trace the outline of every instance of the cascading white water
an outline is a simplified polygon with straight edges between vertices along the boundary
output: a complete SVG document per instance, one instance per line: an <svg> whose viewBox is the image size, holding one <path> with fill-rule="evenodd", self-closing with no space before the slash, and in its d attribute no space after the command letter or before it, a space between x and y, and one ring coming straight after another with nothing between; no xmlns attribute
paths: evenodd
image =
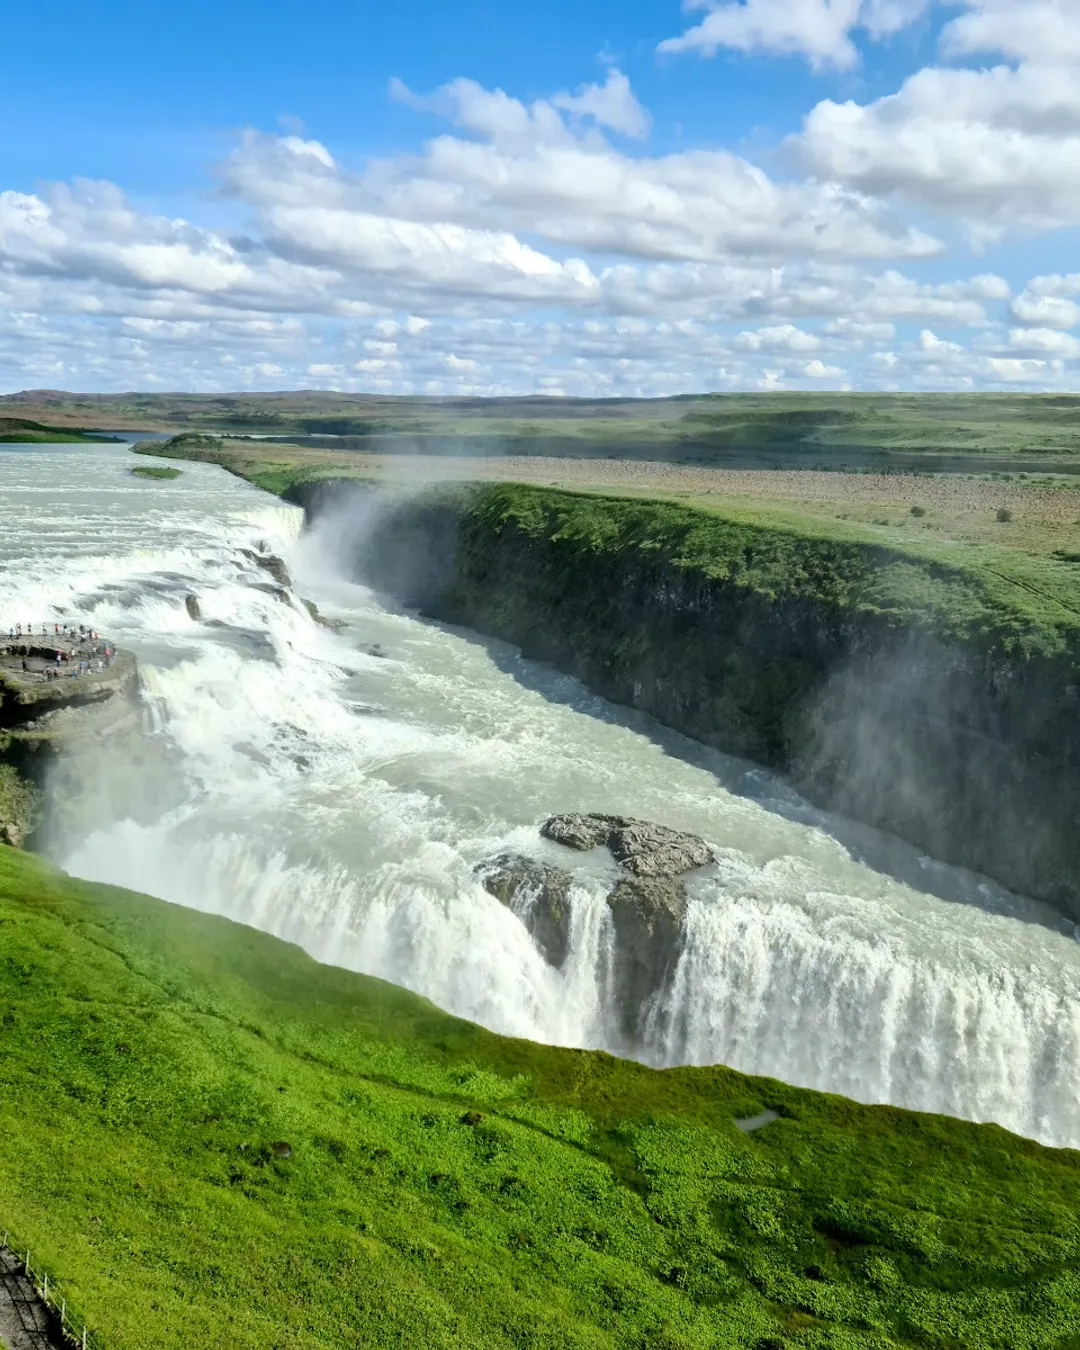
<svg viewBox="0 0 1080 1350"><path fill-rule="evenodd" d="M239 919L301 944L318 959L392 979L497 1030L558 1043L621 1048L609 985L612 934L604 898L613 865L578 857L569 957L560 971L544 962L518 916L485 893L471 874L476 861L507 848L566 863L557 846L539 840L535 825L555 810L608 810L697 831L719 848L719 862L692 882L685 948L668 985L646 1011L637 1055L656 1064L720 1062L857 1097L993 1120L1051 1143L1080 1145L1080 946L1052 913L965 873L934 864L897 842L813 811L761 770L704 750L642 717L617 710L506 646L415 620L341 576L334 533L300 535L300 514L211 466L191 464L170 484L132 479L128 451L104 446L1 450L3 625L65 613L92 624L138 654L155 735L171 756L169 792L149 792L147 764L115 746L96 768L89 834L56 838L52 849L68 869ZM345 623L336 635L316 625L298 600L282 604L264 571L243 552L262 542L286 557L301 594ZM195 594L204 620L193 623L183 601ZM109 810L134 797L154 808Z"/></svg>

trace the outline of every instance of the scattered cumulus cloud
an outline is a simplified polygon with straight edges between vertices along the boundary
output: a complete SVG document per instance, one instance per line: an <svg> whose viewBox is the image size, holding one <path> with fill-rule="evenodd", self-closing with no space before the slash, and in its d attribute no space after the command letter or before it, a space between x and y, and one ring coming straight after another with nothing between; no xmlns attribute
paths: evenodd
<svg viewBox="0 0 1080 1350"><path fill-rule="evenodd" d="M892 95L866 101L819 99L770 171L728 147L654 148L650 116L616 63L599 80L528 102L462 77L424 94L394 80L389 94L419 114L417 148L353 164L291 121L280 134L247 131L214 172L231 228L141 210L113 183L82 180L0 193L0 380L5 386L268 388L299 384L403 393L667 394L698 389L1080 387L1080 274L1050 272L1008 280L985 261L965 266L971 243L1080 225L1080 4L1031 0L1023 24L1009 23L1009 3L968 0L946 7L937 64L910 75ZM801 57L822 73L853 68L862 51L926 17L933 0L750 0L692 6L696 22L663 51Z"/></svg>
<svg viewBox="0 0 1080 1350"><path fill-rule="evenodd" d="M860 57L852 35L859 29L875 40L890 36L916 20L930 7L934 0L724 0L688 0L685 9L708 11L703 19L680 35L661 42L659 51L673 54L695 52L711 57L722 49L751 53L804 57L816 71L831 67L846 70L858 65Z"/></svg>
<svg viewBox="0 0 1080 1350"><path fill-rule="evenodd" d="M1069 330L1080 324L1080 305L1068 298L1051 294L1040 294L1030 287L1014 299L1011 306L1011 316L1022 323L1063 330Z"/></svg>
<svg viewBox="0 0 1080 1350"><path fill-rule="evenodd" d="M576 95L558 94L551 100L555 107L579 117L590 117L599 125L626 136L637 138L644 138L650 130L651 119L632 91L628 78L616 68L610 68L604 85L591 84L583 86Z"/></svg>
<svg viewBox="0 0 1080 1350"><path fill-rule="evenodd" d="M869 102L822 100L809 111L800 130L788 143L799 165L813 176L898 205L913 205L937 217L959 220L972 239L986 243L1013 234L1080 225L1080 5L1070 0L965 0L960 13L943 27L938 64L913 72L895 92Z"/></svg>

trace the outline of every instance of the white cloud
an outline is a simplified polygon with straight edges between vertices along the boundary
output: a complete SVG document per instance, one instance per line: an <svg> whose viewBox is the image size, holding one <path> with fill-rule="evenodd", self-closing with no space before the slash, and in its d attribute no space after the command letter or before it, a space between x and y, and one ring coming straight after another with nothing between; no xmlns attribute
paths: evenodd
<svg viewBox="0 0 1080 1350"><path fill-rule="evenodd" d="M823 326L823 331L826 335L850 339L860 344L865 342L874 343L889 342L895 337L896 329L895 324L888 322L867 322L844 316L827 321Z"/></svg>
<svg viewBox="0 0 1080 1350"><path fill-rule="evenodd" d="M718 0L689 0L685 9L708 9L705 19L679 36L660 43L659 51L673 53L696 51L710 57L722 48L744 52L804 56L815 70L831 67L848 70L859 62L859 53L851 34L861 28L872 38L883 38L904 28L926 10L934 0L736 0L718 4Z"/></svg>
<svg viewBox="0 0 1080 1350"><path fill-rule="evenodd" d="M1046 328L1013 328L1009 334L1009 344L1015 350L1031 353L1068 358L1073 358L1080 355L1080 340L1068 333Z"/></svg>
<svg viewBox="0 0 1080 1350"><path fill-rule="evenodd" d="M553 103L538 101L527 107L499 91L490 92L467 80L455 80L427 99L409 100L447 118L472 135L440 135L428 143L421 154L374 161L362 175L331 170L308 148L295 153L281 138L249 135L222 169L225 188L263 211L345 211L390 219L537 235L551 246L658 260L712 261L730 254L783 257L802 252L821 257L905 258L934 256L943 246L924 232L904 225L869 197L831 184L778 183L748 161L726 150L699 150L655 156L624 154L608 143L597 129L584 132L571 127Z"/></svg>
<svg viewBox="0 0 1080 1350"><path fill-rule="evenodd" d="M844 371L839 367L826 364L815 358L806 363L801 372L808 378L816 380L827 379L837 379L843 377Z"/></svg>
<svg viewBox="0 0 1080 1350"><path fill-rule="evenodd" d="M999 53L1014 61L1032 61L1042 64L1074 63L1080 60L1080 14L1074 0L1025 0L1021 9L1014 0L967 0L968 12L952 20L943 33L943 49L951 55L972 55Z"/></svg>
<svg viewBox="0 0 1080 1350"><path fill-rule="evenodd" d="M182 340L168 337L172 327L141 326L136 343L123 321L79 316L66 320L24 315L0 320L0 377L8 387L38 386L127 388L151 386L200 389L318 386L392 393L516 393L562 391L586 396L649 396L709 389L860 387L958 388L979 387L1080 388L1080 360L998 341L983 352L929 332L922 340L898 341L889 352L869 350L858 336L791 325L819 342L816 352L799 351L799 340L753 351L740 341L740 334L700 322L563 316L558 320L444 315L410 335L399 318L395 340L383 337L387 320L303 322L291 317L280 323L201 320Z"/></svg>
<svg viewBox="0 0 1080 1350"><path fill-rule="evenodd" d="M525 244L510 232L478 230L450 223L431 224L353 210L313 206L306 208L291 206L272 206L261 215L269 246L283 257L311 265L397 278L407 287L435 287L445 293L495 295L505 298L572 302L593 297L598 289L598 281L586 263L576 258L561 262Z"/></svg>
<svg viewBox="0 0 1080 1350"><path fill-rule="evenodd" d="M576 95L558 94L552 100L553 106L579 117L591 117L600 125L627 136L641 138L649 134L650 118L633 93L628 78L619 70L611 68L604 85L591 84L582 87Z"/></svg>
<svg viewBox="0 0 1080 1350"><path fill-rule="evenodd" d="M990 358L988 364L994 375L1001 381L1007 383L1042 383L1047 379L1049 372L1048 363L1042 360L1007 358Z"/></svg>
<svg viewBox="0 0 1080 1350"><path fill-rule="evenodd" d="M950 353L962 353L965 349L959 344L946 340L938 338L934 332L928 329L923 329L919 335L919 346L922 351L939 354Z"/></svg>
<svg viewBox="0 0 1080 1350"><path fill-rule="evenodd" d="M1011 312L1014 318L1026 325L1067 330L1080 324L1080 306L1074 300L1050 293L1040 293L1037 288L1040 279L1036 279L1028 288L1014 299L1011 306Z"/></svg>
<svg viewBox="0 0 1080 1350"><path fill-rule="evenodd" d="M736 346L748 351L791 352L803 352L816 350L821 344L821 340L813 334L804 331L791 324L763 328L752 332L742 332L736 340Z"/></svg>
<svg viewBox="0 0 1080 1350"><path fill-rule="evenodd" d="M1007 231L1051 229L1080 223L1080 6L1073 0L1028 0L1021 8L1012 0L958 0L966 10L943 30L942 56L960 59L982 54L998 55L1006 60L978 69L941 65L920 70L907 78L897 92L868 103L821 101L805 117L802 131L788 142L800 163L817 177L878 197L909 203L962 220L975 240L991 241Z"/></svg>
<svg viewBox="0 0 1080 1350"><path fill-rule="evenodd" d="M1077 346L1065 331L1080 324L1080 274L1036 276L1017 290L991 270L930 281L917 268L943 245L887 210L876 191L903 198L900 188L773 178L745 158L723 149L630 154L612 144L604 130L634 135L646 128L626 77L612 70L603 83L528 104L461 79L422 99L399 85L397 96L454 124L417 150L352 167L314 138L247 134L220 170L230 230L141 211L114 185L84 182L0 195L0 382L12 388L46 384L85 387L270 388L309 383L392 392L654 395L701 389L820 388L823 384L936 388L1080 385ZM889 30L900 11L863 7L858 16L867 33ZM986 71L943 71L971 76L984 96ZM905 154L902 116L897 159Z"/></svg>

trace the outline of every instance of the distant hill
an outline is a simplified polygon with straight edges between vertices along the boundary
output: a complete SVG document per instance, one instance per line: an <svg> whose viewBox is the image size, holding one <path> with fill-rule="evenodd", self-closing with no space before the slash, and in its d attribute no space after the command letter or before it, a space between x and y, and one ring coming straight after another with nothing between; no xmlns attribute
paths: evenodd
<svg viewBox="0 0 1080 1350"><path fill-rule="evenodd" d="M715 465L736 463L744 467L839 467L952 468L927 462L934 457L1002 457L1043 466L1080 455L1080 397L1064 395L978 394L851 394L799 392L691 395L660 399L576 399L539 396L504 398L387 396L310 390L212 394L158 393L87 394L40 389L0 397L0 414L58 428L209 434L235 439L268 437L311 448L409 453L529 454L658 459Z"/></svg>
<svg viewBox="0 0 1080 1350"><path fill-rule="evenodd" d="M104 439L119 439L93 435L88 435L80 428L50 426L36 421L20 418L0 415L0 443L66 443L99 442Z"/></svg>

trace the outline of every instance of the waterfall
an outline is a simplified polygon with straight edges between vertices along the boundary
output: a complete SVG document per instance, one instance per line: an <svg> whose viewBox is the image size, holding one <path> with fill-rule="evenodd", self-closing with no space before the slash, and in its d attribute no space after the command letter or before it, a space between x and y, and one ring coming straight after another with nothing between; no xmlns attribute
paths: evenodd
<svg viewBox="0 0 1080 1350"><path fill-rule="evenodd" d="M167 489L130 478L123 449L90 445L60 456L33 452L0 467L8 510L0 554L13 621L63 614L90 623L138 655L160 760L110 744L94 764L84 821L68 815L52 852L68 870L245 922L302 946L318 960L395 981L501 1033L629 1053L658 1066L717 1063L855 1097L995 1122L1050 1143L1080 1146L1080 946L1049 911L890 841L874 867L845 831L758 770L682 741L640 715L622 712L504 645L420 621L354 584L336 567L337 538L300 534L301 515L210 465L191 464ZM612 985L614 932L606 902L615 864L539 840L537 822L563 809L616 811L699 833L718 849L718 862L691 882L685 933L665 983L641 1011L637 1039L623 1042ZM476 883L474 864L507 848L574 869L567 960L555 970L534 946L522 919ZM262 548L284 557L295 583L283 602L250 554ZM343 626L336 633L314 623L301 600L309 597ZM185 595L199 599L201 622L187 614Z"/></svg>

